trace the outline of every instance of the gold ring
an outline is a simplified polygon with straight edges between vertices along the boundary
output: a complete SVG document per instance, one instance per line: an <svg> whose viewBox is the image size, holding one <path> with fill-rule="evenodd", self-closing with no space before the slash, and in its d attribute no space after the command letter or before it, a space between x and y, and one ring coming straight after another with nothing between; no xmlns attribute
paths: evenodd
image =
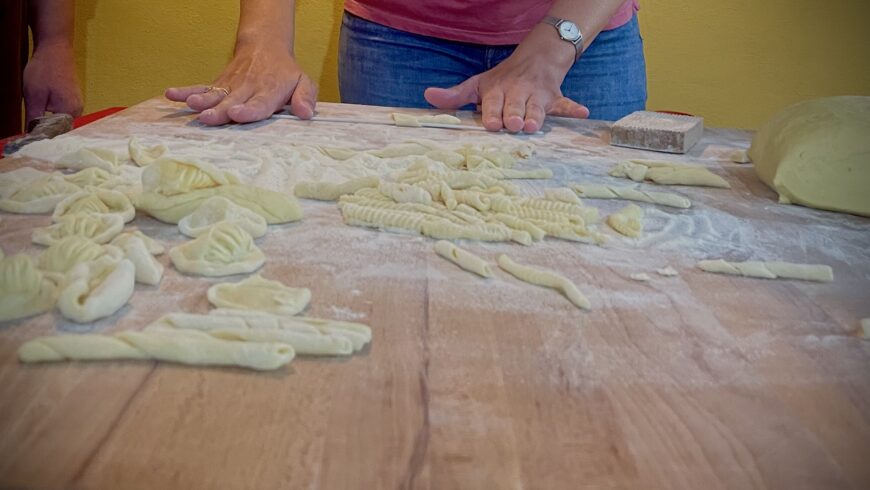
<svg viewBox="0 0 870 490"><path fill-rule="evenodd" d="M221 87L212 86L208 87L207 92L217 91L219 92L223 92L225 98L226 97L230 95L230 90L231 89L222 87Z"/></svg>

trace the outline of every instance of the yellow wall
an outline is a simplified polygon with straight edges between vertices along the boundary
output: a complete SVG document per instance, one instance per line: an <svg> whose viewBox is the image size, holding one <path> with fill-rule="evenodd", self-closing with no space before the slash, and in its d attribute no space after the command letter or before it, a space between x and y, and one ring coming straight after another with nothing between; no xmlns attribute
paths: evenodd
<svg viewBox="0 0 870 490"><path fill-rule="evenodd" d="M870 30L865 25L870 16L870 2L863 0L836 0L829 2L814 0L642 0L641 22L649 73L650 108L676 110L706 116L708 125L755 128L777 110L795 101L824 95L847 94L870 95ZM210 82L231 55L238 12L238 0L152 0L144 2L117 0L76 0L76 55L86 99L86 112L117 105L131 105L162 92L166 86ZM301 65L320 86L320 100L337 101L337 43L341 14L341 0L298 0L296 49Z"/></svg>

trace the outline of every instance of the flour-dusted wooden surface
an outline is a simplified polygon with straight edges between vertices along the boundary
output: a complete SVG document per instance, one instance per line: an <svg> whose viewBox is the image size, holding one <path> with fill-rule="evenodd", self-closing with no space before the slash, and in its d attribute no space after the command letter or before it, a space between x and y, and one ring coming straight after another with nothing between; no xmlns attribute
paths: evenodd
<svg viewBox="0 0 870 490"><path fill-rule="evenodd" d="M687 156L667 156L606 146L606 124L551 120L542 136L529 137L408 128L273 121L241 127L202 128L175 105L156 99L76 131L77 136L120 142L132 134L229 155L223 167L241 166L252 181L276 188L293 186L271 148L291 142L374 149L390 141L424 138L445 143L530 141L539 149L529 165L553 167L556 185L579 180L628 184L605 176L619 158L644 157L705 164L730 181L733 189L671 188L693 199L692 210L647 207L647 236L636 242L613 237L604 248L547 239L536 246L464 244L490 261L504 251L521 262L555 268L574 280L595 305L591 313L578 310L556 292L523 284L498 270L496 279L483 281L434 255L430 239L345 227L334 204L303 201L306 217L298 223L274 227L258 243L269 256L263 275L313 290L310 315L360 320L373 327L373 342L362 354L342 359L298 358L289 368L270 373L186 367L148 362L77 363L23 366L14 354L21 341L61 331L106 331L142 327L167 311L207 312L206 289L217 280L178 275L170 266L160 287L138 287L130 305L111 318L84 327L67 323L54 313L0 326L0 488L53 489L475 488L490 489L657 488L870 488L870 344L853 336L860 318L870 316L870 220L776 204L774 194L756 179L750 166L739 166L723 160L730 150L749 145L747 132L711 129ZM832 284L756 280L707 274L692 268L696 259L721 257L731 260L773 259L830 264L837 277ZM6 253L39 251L28 242L31 228L49 222L49 217L1 214L0 243ZM388 118L389 109L321 104L323 115ZM184 240L174 228L141 216L133 224L171 246ZM587 201L607 213L625 204L617 201ZM667 279L651 271L669 264L681 274ZM0 170L45 162L0 160ZM630 273L650 272L652 282L635 282ZM543 186L527 182L530 192Z"/></svg>

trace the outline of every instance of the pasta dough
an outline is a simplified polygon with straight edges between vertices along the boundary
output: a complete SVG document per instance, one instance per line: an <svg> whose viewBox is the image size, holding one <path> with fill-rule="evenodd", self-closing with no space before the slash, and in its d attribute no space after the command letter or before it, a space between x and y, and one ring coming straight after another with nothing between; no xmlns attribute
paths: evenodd
<svg viewBox="0 0 870 490"><path fill-rule="evenodd" d="M296 355L290 344L274 342L242 342L217 338L204 332L187 330L176 330L149 326L143 331L122 331L113 336L97 335L64 335L38 338L27 342L19 348L19 359L26 363L83 360L149 359L193 365L236 366L259 370L272 370L288 364Z"/></svg>
<svg viewBox="0 0 870 490"><path fill-rule="evenodd" d="M637 238L641 236L643 229L642 219L644 214L643 209L638 206L633 204L629 204L624 208L617 212L608 216L607 223L616 231L623 235L634 238Z"/></svg>
<svg viewBox="0 0 870 490"><path fill-rule="evenodd" d="M642 191L636 188L629 186L618 186L599 184L576 184L572 187L580 196L592 199L619 199L649 203L685 209L691 207L691 202L686 198L677 194L651 191Z"/></svg>
<svg viewBox="0 0 870 490"><path fill-rule="evenodd" d="M381 181L378 187L379 192L397 202L402 203L415 203L429 205L432 203L432 195L423 188L407 184L387 182Z"/></svg>
<svg viewBox="0 0 870 490"><path fill-rule="evenodd" d="M297 201L292 196L251 186L241 185L224 185L215 187L204 188L189 192L167 196L154 192L145 192L137 196L134 200L135 207L159 220L167 223L176 224L183 218L193 213L206 200L215 196L223 197L264 217L268 224L278 224L296 221L302 218L302 210Z"/></svg>
<svg viewBox="0 0 870 490"><path fill-rule="evenodd" d="M133 220L135 216L135 209L129 199L123 193L105 189L94 188L87 190L81 191L67 197L58 203L52 216L53 221L57 222L62 218L69 215L80 213L105 214L116 214L122 217L125 223Z"/></svg>
<svg viewBox="0 0 870 490"><path fill-rule="evenodd" d="M145 235L141 231L135 230L137 231L123 233L114 239L110 244L123 249L126 247L126 243L133 238L138 238L144 243L148 251L152 255L160 255L165 252L165 248L157 241Z"/></svg>
<svg viewBox="0 0 870 490"><path fill-rule="evenodd" d="M167 147L163 145L157 145L149 147L143 146L136 136L130 138L128 145L128 149L130 157L135 164L141 167L147 166L165 155L168 151Z"/></svg>
<svg viewBox="0 0 870 490"><path fill-rule="evenodd" d="M777 114L755 134L749 153L758 177L779 194L779 202L807 206L815 208L870 216L870 159L870 137L870 97L851 96L825 98L798 103Z"/></svg>
<svg viewBox="0 0 870 490"><path fill-rule="evenodd" d="M232 223L223 222L215 225L210 228L203 234L191 241L170 249L169 254L171 261L179 271L191 274L209 276L221 276L253 272L261 267L265 261L265 257L262 251L255 245L252 237L244 229Z"/></svg>
<svg viewBox="0 0 870 490"><path fill-rule="evenodd" d="M391 115L394 121L397 126L414 127L420 127L424 124L442 124L457 125L461 123L460 119L454 116L448 114L428 115L414 116L414 115L399 113L392 113Z"/></svg>
<svg viewBox="0 0 870 490"><path fill-rule="evenodd" d="M120 176L114 175L98 167L91 167L66 176L65 174L64 179L68 182L75 184L83 188L88 187L94 187L111 189L125 182Z"/></svg>
<svg viewBox="0 0 870 490"><path fill-rule="evenodd" d="M353 351L357 352L364 348L372 339L371 327L358 323L308 317L286 316L278 316L260 312L241 310L235 310L219 308L211 311L210 316L243 318L252 329L275 329L288 330L311 329L324 335L334 335L343 337L349 340Z"/></svg>
<svg viewBox="0 0 870 490"><path fill-rule="evenodd" d="M102 148L82 148L75 152L64 156L56 162L56 166L60 168L68 168L78 170L90 168L98 168L112 174L118 174L122 163L118 154L110 150Z"/></svg>
<svg viewBox="0 0 870 490"><path fill-rule="evenodd" d="M118 214L95 214L75 213L61 218L56 223L47 227L35 228L32 233L32 241L37 244L49 246L62 239L69 236L79 236L90 240L98 244L104 244L116 237L124 228L124 218Z"/></svg>
<svg viewBox="0 0 870 490"><path fill-rule="evenodd" d="M26 172L22 168L3 175L5 181L0 188L0 211L25 214L40 214L52 212L60 201L71 195L81 191L80 187L65 180L62 176L42 173L38 171ZM44 176L38 176L33 172L38 172Z"/></svg>
<svg viewBox="0 0 870 490"><path fill-rule="evenodd" d="M260 311L280 315L295 315L305 309L311 298L311 291L306 288L295 288L289 287L278 281L264 279L259 273L237 283L222 283L211 286L208 290L207 296L210 303L216 307L223 308Z"/></svg>
<svg viewBox="0 0 870 490"><path fill-rule="evenodd" d="M233 175L223 171L210 164L201 161L177 159L165 157L159 159L148 165L142 173L142 183L144 191L159 194L165 196L173 196L203 189L214 188L231 184L239 184L238 179Z"/></svg>
<svg viewBox="0 0 870 490"><path fill-rule="evenodd" d="M546 199L554 201L563 202L580 206L583 206L583 203L574 190L564 187L559 188L548 188L544 190Z"/></svg>
<svg viewBox="0 0 870 490"><path fill-rule="evenodd" d="M294 188L294 194L298 197L310 199L334 201L343 195L352 194L363 188L376 188L379 184L379 178L372 176L366 176L349 180L340 184L336 184L324 182L300 182Z"/></svg>
<svg viewBox="0 0 870 490"><path fill-rule="evenodd" d="M488 264L481 258L471 253L459 248L447 241L441 240L434 245L434 251L439 255L456 264L461 268L479 275L485 278L491 278L493 274Z"/></svg>
<svg viewBox="0 0 870 490"><path fill-rule="evenodd" d="M100 245L84 237L73 235L61 239L49 246L38 258L38 264L40 269L48 273L50 277L57 278L63 275L79 264L95 260L105 255L118 259L123 256L122 250L110 245Z"/></svg>
<svg viewBox="0 0 870 490"><path fill-rule="evenodd" d="M134 291L135 277L135 266L127 259L118 260L107 255L92 261L78 264L69 271L62 282L57 302L58 309L64 317L79 323L86 323L112 315L127 303Z"/></svg>
<svg viewBox="0 0 870 490"><path fill-rule="evenodd" d="M15 255L4 258L0 250L0 322L9 321L27 317L48 311L54 306L57 295L55 284L44 276L35 266L32 260L29 256L22 254Z"/></svg>
<svg viewBox="0 0 870 490"><path fill-rule="evenodd" d="M222 222L229 222L237 225L245 230L255 239L265 235L268 227L265 218L250 210L222 197L215 196L206 200L191 214L181 219L178 224L179 231L190 237L197 237L208 230L213 225Z"/></svg>
<svg viewBox="0 0 870 490"><path fill-rule="evenodd" d="M656 273L662 276L667 277L674 277L679 275L679 274L674 268L670 266L666 266L666 267L658 269L656 269Z"/></svg>
<svg viewBox="0 0 870 490"><path fill-rule="evenodd" d="M135 269L135 282L150 285L157 285L161 280L163 275L164 269L163 265L154 258L150 251L148 246L142 238L134 235L130 235L123 240L118 242L118 246L123 250L125 256L133 265Z"/></svg>
<svg viewBox="0 0 870 490"><path fill-rule="evenodd" d="M797 279L810 281L829 282L833 281L833 272L830 266L824 265L808 265L774 261L768 262L753 261L741 262L727 262L721 259L700 261L696 264L699 268L707 272L771 279Z"/></svg>
<svg viewBox="0 0 870 490"><path fill-rule="evenodd" d="M522 265L515 262L502 253L497 259L499 267L519 279L525 282L558 290L564 294L573 304L579 308L588 310L591 309L591 304L587 298L579 291L574 283L565 277L550 271Z"/></svg>
<svg viewBox="0 0 870 490"><path fill-rule="evenodd" d="M610 172L610 176L627 178L639 182L646 180L659 184L676 185L701 186L724 188L730 188L730 184L721 177L700 166L680 165L664 162L645 160L630 160L621 162Z"/></svg>

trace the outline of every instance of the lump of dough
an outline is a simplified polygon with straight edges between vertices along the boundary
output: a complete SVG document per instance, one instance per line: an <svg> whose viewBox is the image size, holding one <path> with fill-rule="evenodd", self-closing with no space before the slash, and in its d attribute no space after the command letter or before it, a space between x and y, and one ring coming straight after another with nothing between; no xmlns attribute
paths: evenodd
<svg viewBox="0 0 870 490"><path fill-rule="evenodd" d="M295 288L289 287L278 281L264 279L259 273L237 283L222 283L214 285L208 289L207 297L210 303L216 307L223 308L260 311L280 315L295 315L305 309L311 298L311 291L306 288Z"/></svg>
<svg viewBox="0 0 870 490"><path fill-rule="evenodd" d="M157 145L149 147L143 146L136 136L130 138L128 145L128 150L132 161L137 165L141 167L148 166L158 159L164 156L168 150L166 146L162 145Z"/></svg>
<svg viewBox="0 0 870 490"><path fill-rule="evenodd" d="M632 204L628 204L625 208L615 213L608 216L607 223L616 231L623 235L634 238L640 237L642 233L643 227L642 219L644 214L643 209L636 205Z"/></svg>
<svg viewBox="0 0 870 490"><path fill-rule="evenodd" d="M78 323L86 323L112 315L127 303L134 291L135 277L135 267L128 259L117 260L113 257L103 256L96 260L76 265L65 277L62 282L57 302L58 308L63 316Z"/></svg>
<svg viewBox="0 0 870 490"><path fill-rule="evenodd" d="M160 255L164 253L165 249L160 243L144 234L140 231L136 230L137 231L123 233L117 236L110 244L116 246L121 249L125 249L126 242L134 238L138 238L143 242L151 255Z"/></svg>
<svg viewBox="0 0 870 490"><path fill-rule="evenodd" d="M134 265L135 271L135 282L150 285L158 285L162 277L164 269L163 265L158 262L151 253L147 244L139 236L131 235L119 243L119 247L123 251L126 258Z"/></svg>
<svg viewBox="0 0 870 490"><path fill-rule="evenodd" d="M27 214L40 214L52 212L63 199L82 190L79 186L67 181L61 175L46 174L37 178L32 172L22 172L13 177L7 177L0 188L0 211ZM8 172L12 174L19 171Z"/></svg>
<svg viewBox="0 0 870 490"><path fill-rule="evenodd" d="M118 174L120 171L121 161L118 154L111 150L100 148L82 148L75 152L64 156L56 162L56 166L60 168L68 168L78 170L95 167L103 170L112 174Z"/></svg>
<svg viewBox="0 0 870 490"><path fill-rule="evenodd" d="M8 321L27 317L48 311L54 306L57 294L56 285L38 270L29 256L22 254L2 258L2 253L0 253L0 322Z"/></svg>
<svg viewBox="0 0 870 490"><path fill-rule="evenodd" d="M98 244L104 244L116 237L124 228L124 219L120 214L75 213L61 218L56 223L47 227L35 228L32 233L32 241L37 244L49 246L62 239L69 236L78 236L89 239Z"/></svg>
<svg viewBox="0 0 870 490"><path fill-rule="evenodd" d="M120 192L106 189L92 188L78 192L67 197L57 204L52 216L53 221L58 222L61 218L74 214L116 214L122 217L125 223L133 220L135 216L135 209L127 196Z"/></svg>
<svg viewBox="0 0 870 490"><path fill-rule="evenodd" d="M861 215L870 217L870 121L870 97L828 97L809 101L789 107L775 116L756 133L749 154L759 178L779 194L780 202Z"/></svg>
<svg viewBox="0 0 870 490"><path fill-rule="evenodd" d="M199 236L206 231L213 225L222 222L230 222L239 226L249 233L254 239L264 236L268 226L264 217L248 209L238 205L229 200L222 197L215 196L206 200L192 213L179 221L178 228L184 235L195 238Z"/></svg>
<svg viewBox="0 0 870 490"><path fill-rule="evenodd" d="M293 196L247 185L227 185L209 188L205 188L168 197L155 192L145 192L139 195L134 199L136 208L141 210L159 220L167 223L176 224L183 218L192 213L206 200L214 196L223 197L264 217L268 224L278 224L296 221L302 218L302 210L298 202Z"/></svg>
<svg viewBox="0 0 870 490"><path fill-rule="evenodd" d="M260 268L265 263L265 257L262 251L255 245L252 236L236 224L223 222L214 225L203 234L191 241L170 249L169 253L171 261L178 270L189 274L209 276L220 276L252 272Z"/></svg>
<svg viewBox="0 0 870 490"><path fill-rule="evenodd" d="M82 236L73 235L58 240L46 249L38 258L38 267L52 277L62 276L78 264L95 260L105 255L120 258L122 254L121 250L111 245L100 245Z"/></svg>

